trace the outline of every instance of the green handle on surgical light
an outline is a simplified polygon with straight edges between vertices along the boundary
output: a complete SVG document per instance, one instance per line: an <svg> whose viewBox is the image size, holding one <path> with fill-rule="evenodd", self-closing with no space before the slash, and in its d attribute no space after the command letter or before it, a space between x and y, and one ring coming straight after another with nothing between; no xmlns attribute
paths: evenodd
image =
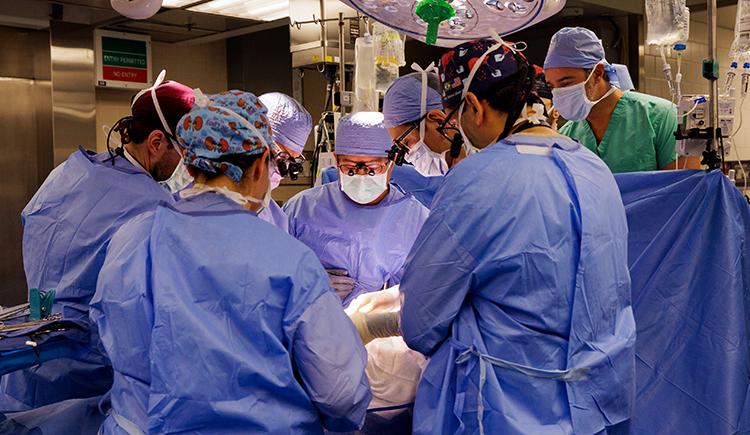
<svg viewBox="0 0 750 435"><path fill-rule="evenodd" d="M455 11L451 5L445 0L421 0L417 5L415 9L416 15L428 24L425 43L429 45L436 44L439 27L441 23L455 16Z"/></svg>

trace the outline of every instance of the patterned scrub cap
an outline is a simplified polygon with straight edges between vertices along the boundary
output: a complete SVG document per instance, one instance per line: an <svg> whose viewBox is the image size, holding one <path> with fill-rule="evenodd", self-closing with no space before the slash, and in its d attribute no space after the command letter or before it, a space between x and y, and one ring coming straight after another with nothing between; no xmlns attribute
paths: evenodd
<svg viewBox="0 0 750 435"><path fill-rule="evenodd" d="M234 90L212 95L196 95L196 103L191 111L182 117L177 128L178 141L182 150L184 163L205 171L215 173L224 173L238 184L244 172L238 167L222 159L227 156L238 155L253 155L263 153L265 148L269 147L272 141L272 131L266 115L267 111L265 107L253 93Z"/></svg>
<svg viewBox="0 0 750 435"><path fill-rule="evenodd" d="M443 55L438 66L441 86L443 105L447 108L453 108L459 105L462 99L465 83L477 61L491 48L499 43L496 39L488 38L483 38L458 45ZM526 58L518 51L514 52L512 43L506 42L487 55L471 81L469 91L482 95L492 89L505 84L512 84L517 82L516 74L520 71L522 64L528 64Z"/></svg>

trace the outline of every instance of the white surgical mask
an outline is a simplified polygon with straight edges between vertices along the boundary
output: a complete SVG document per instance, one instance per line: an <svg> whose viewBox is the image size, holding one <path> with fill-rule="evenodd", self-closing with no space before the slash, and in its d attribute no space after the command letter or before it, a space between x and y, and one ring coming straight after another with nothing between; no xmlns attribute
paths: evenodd
<svg viewBox="0 0 750 435"><path fill-rule="evenodd" d="M417 144L413 146L405 157L406 161L412 164L419 173L424 176L438 176L443 175L448 171L448 166L445 158L445 154L439 154L432 151L421 139Z"/></svg>
<svg viewBox="0 0 750 435"><path fill-rule="evenodd" d="M187 186L194 181L192 176L190 175L182 161L180 161L177 165L171 176L166 180L160 182L161 185L170 190L170 192L174 193L178 192L183 189Z"/></svg>
<svg viewBox="0 0 750 435"><path fill-rule="evenodd" d="M610 88L602 97L594 101L590 101L586 93L585 85L591 78L596 68L595 67L584 82L561 88L552 89L553 103L555 107L563 118L572 121L581 121L587 118L591 110L596 104L615 92L617 88L612 84Z"/></svg>
<svg viewBox="0 0 750 435"><path fill-rule="evenodd" d="M462 137L463 141L463 146L465 150L467 156L477 153L481 150L473 145L464 131L461 125L461 118L465 106L465 102L462 102L460 107L458 111L456 125ZM467 90L469 85L466 85Z"/></svg>
<svg viewBox="0 0 750 435"><path fill-rule="evenodd" d="M275 167L274 160L269 158L268 167L269 183L263 198L259 199L252 196L245 196L244 198L249 202L257 204L261 206L257 212L259 214L265 209L267 209L270 204L272 197L271 193L274 188L273 183L273 171Z"/></svg>
<svg viewBox="0 0 750 435"><path fill-rule="evenodd" d="M428 79L428 73L436 69L433 61L426 69L422 69L416 62L411 65L413 70L420 73L421 77L421 84L420 107L419 142L410 148L409 153L405 156L405 160L412 164L421 175L428 176L437 176L444 175L448 169L447 163L443 155L436 153L430 149L424 141L425 136L427 107Z"/></svg>
<svg viewBox="0 0 750 435"><path fill-rule="evenodd" d="M387 170L383 173L372 176L368 175L354 175L340 174L340 189L353 201L363 205L371 203L383 194L388 189Z"/></svg>

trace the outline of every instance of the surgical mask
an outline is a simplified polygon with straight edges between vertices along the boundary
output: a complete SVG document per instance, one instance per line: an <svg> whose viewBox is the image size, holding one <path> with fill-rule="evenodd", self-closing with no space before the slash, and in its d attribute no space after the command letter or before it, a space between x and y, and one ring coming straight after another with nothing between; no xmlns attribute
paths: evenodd
<svg viewBox="0 0 750 435"><path fill-rule="evenodd" d="M428 84L428 74L432 71L436 69L434 62L423 69L416 62L411 65L413 70L420 73L421 77L421 84L420 107L419 142L411 148L405 158L405 160L412 164L422 176L435 176L444 175L448 168L447 163L443 155L436 153L430 149L424 141L426 126L427 102Z"/></svg>
<svg viewBox="0 0 750 435"><path fill-rule="evenodd" d="M247 202L255 203L260 205L260 207L257 211L258 215L264 210L268 208L272 199L271 193L274 188L272 180L273 180L274 160L269 158L268 167L269 180L268 187L262 199L247 195L243 197Z"/></svg>
<svg viewBox="0 0 750 435"><path fill-rule="evenodd" d="M465 102L462 102L460 107L458 111L456 124L460 134L461 134L463 141L463 146L465 150L467 156L477 153L481 150L473 145L464 131L461 125L461 117L463 113ZM468 88L468 85L465 86Z"/></svg>
<svg viewBox="0 0 750 435"><path fill-rule="evenodd" d="M448 169L447 163L445 159L445 154L439 154L434 152L425 144L423 140L420 140L409 152L404 159L412 164L419 173L424 176L437 176L444 175Z"/></svg>
<svg viewBox="0 0 750 435"><path fill-rule="evenodd" d="M572 121L581 121L587 118L592 108L598 103L616 91L617 88L612 84L610 88L602 97L594 101L589 100L586 91L585 86L591 78L596 68L595 67L584 82L561 88L552 89L553 103L555 107L563 118Z"/></svg>
<svg viewBox="0 0 750 435"><path fill-rule="evenodd" d="M283 179L283 177L280 173L277 166L273 164L272 163L270 169L269 167L270 175L270 181L271 190L275 190L280 184Z"/></svg>
<svg viewBox="0 0 750 435"><path fill-rule="evenodd" d="M363 205L371 203L383 194L388 188L387 170L381 174L377 174L372 176L368 175L354 175L340 174L340 189L353 201Z"/></svg>
<svg viewBox="0 0 750 435"><path fill-rule="evenodd" d="M253 203L258 204L261 206L257 212L260 213L269 206L272 199L271 191L272 191L271 185L269 182L269 187L266 191L264 197L260 200L254 197L250 196L245 196L246 200Z"/></svg>
<svg viewBox="0 0 750 435"><path fill-rule="evenodd" d="M178 192L183 189L187 186L194 181L192 176L190 175L182 161L180 161L176 167L173 173L169 179L160 182L161 185L170 190L170 192L174 193Z"/></svg>

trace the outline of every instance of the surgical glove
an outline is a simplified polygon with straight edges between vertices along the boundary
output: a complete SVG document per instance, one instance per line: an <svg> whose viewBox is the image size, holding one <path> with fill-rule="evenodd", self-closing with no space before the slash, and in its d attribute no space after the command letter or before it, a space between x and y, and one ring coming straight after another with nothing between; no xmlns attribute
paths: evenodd
<svg viewBox="0 0 750 435"><path fill-rule="evenodd" d="M399 285L381 291L364 293L353 299L345 311L350 316L357 312L367 314L376 311L396 311L400 310L400 298Z"/></svg>
<svg viewBox="0 0 750 435"><path fill-rule="evenodd" d="M396 312L391 312L367 315L360 312L357 312L350 316L350 318L354 324L362 340L365 345L377 338L383 338L396 336L400 335L399 321L400 319L400 314L397 310Z"/></svg>
<svg viewBox="0 0 750 435"><path fill-rule="evenodd" d="M328 274L331 287L335 290L336 295L343 301L354 289L356 287L357 283L353 278L346 276L341 275L335 272L329 271L328 270Z"/></svg>

